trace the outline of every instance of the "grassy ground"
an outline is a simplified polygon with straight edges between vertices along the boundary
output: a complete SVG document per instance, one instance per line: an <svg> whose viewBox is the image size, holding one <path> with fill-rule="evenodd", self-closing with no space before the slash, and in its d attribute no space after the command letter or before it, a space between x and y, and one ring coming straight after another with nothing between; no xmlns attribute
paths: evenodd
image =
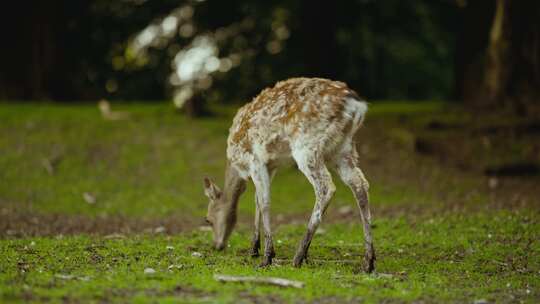
<svg viewBox="0 0 540 304"><path fill-rule="evenodd" d="M225 141L232 114L231 109L221 109L219 117L191 120L175 113L169 105L127 104L119 108L132 114L128 121L104 121L94 105L0 105L0 302L53 301L76 302L158 302L322 302L475 302L538 302L540 298L540 224L539 177L533 173L525 177L486 176L483 171L514 163L536 164L540 162L540 141L529 121L501 121L487 115L481 121L474 115L441 103L373 103L363 133L365 139L359 145L363 168L370 182L378 274L367 275L360 272L362 249L361 229L352 196L336 177L338 190L320 232L313 241L308 264L299 270L290 266L294 250L301 237L314 200L310 184L292 167L278 172L272 191L272 207L277 256L276 265L266 269L257 268L258 261L248 256L251 220L253 212L253 187L249 187L240 202L240 223L227 251L220 253L211 251L211 234L200 227L207 203L202 192L202 177L212 175L221 185L224 166ZM213 279L214 274L277 276L306 282L302 290L250 284L220 283ZM156 271L152 275L144 272L148 267Z"/></svg>

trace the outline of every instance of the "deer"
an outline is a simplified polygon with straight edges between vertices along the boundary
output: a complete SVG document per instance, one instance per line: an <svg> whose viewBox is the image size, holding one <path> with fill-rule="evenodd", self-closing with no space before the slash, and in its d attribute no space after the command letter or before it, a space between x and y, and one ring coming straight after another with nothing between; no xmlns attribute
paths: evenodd
<svg viewBox="0 0 540 304"><path fill-rule="evenodd" d="M255 187L255 206L254 231L251 243L251 255L258 258L261 245L261 222L264 235L264 254L260 266L264 267L272 264L272 260L275 256L272 235L270 209L270 186L277 169L291 163L296 163L297 168L302 172L313 187L316 199L305 233L297 248L293 261L293 267L300 267L305 260L313 237L336 189L329 168L334 169L345 184L351 189L360 212L365 249L364 270L369 273L374 271L376 259L371 230L371 215L368 196L369 184L359 166L359 155L356 148L358 131L362 125L368 108L367 102L343 82L320 78L293 78L276 83L273 88L266 88L249 103L240 108L235 116L227 138L226 165L223 190L219 188L211 178L204 177L204 191L209 200L206 220L212 227L215 250L224 249L236 223L238 200L245 190L247 181L251 180Z"/></svg>

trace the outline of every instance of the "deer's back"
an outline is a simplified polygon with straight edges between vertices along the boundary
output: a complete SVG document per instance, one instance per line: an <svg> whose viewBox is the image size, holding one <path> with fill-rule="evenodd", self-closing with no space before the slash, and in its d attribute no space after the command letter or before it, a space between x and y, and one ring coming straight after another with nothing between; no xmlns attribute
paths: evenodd
<svg viewBox="0 0 540 304"><path fill-rule="evenodd" d="M306 148L329 153L348 136L352 136L360 123L367 108L366 103L362 101L354 91L348 88L346 83L318 78L293 78L288 80L279 82L273 87L265 89L249 103L242 107L235 116L229 133L227 154L229 161L241 166L249 166L248 162L255 160L265 162L270 162L278 159L289 158L293 149Z"/></svg>

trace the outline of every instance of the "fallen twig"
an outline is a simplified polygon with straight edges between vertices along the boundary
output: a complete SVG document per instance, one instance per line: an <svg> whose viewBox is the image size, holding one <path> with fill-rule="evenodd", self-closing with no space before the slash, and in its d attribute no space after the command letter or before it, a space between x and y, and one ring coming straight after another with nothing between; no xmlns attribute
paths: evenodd
<svg viewBox="0 0 540 304"><path fill-rule="evenodd" d="M50 175L54 175L56 168L59 164L63 157L63 153L61 152L54 152L50 157L46 157L42 158L41 163L41 164L44 168L49 174Z"/></svg>
<svg viewBox="0 0 540 304"><path fill-rule="evenodd" d="M86 276L65 275L66 274L55 274L54 277L59 279L66 280L72 280L89 281L90 279L90 277Z"/></svg>
<svg viewBox="0 0 540 304"><path fill-rule="evenodd" d="M45 158L43 158L41 162L42 165L48 173L49 175L53 175L55 170L55 169L52 163L49 159Z"/></svg>
<svg viewBox="0 0 540 304"><path fill-rule="evenodd" d="M282 278L270 277L264 277L242 276L237 276L223 275L215 274L214 279L221 282L246 282L264 284L269 284L284 287L304 288L304 283L299 281L295 281Z"/></svg>

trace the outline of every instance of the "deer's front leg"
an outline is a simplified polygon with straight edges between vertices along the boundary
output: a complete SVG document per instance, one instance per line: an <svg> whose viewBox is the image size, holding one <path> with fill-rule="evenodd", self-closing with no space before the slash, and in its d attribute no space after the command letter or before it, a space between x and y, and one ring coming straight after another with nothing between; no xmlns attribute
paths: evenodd
<svg viewBox="0 0 540 304"><path fill-rule="evenodd" d="M254 231L252 240L251 255L253 257L257 257L259 256L260 242L260 233L261 215L258 204L257 199L257 195L255 195L255 210L254 227Z"/></svg>
<svg viewBox="0 0 540 304"><path fill-rule="evenodd" d="M262 267L270 265L272 262L272 258L275 256L272 238L270 218L270 178L266 166L258 166L252 170L251 176L256 189L256 193L257 197L256 201L258 206L257 208L262 219L263 228L265 239L264 254L263 259L260 265Z"/></svg>

